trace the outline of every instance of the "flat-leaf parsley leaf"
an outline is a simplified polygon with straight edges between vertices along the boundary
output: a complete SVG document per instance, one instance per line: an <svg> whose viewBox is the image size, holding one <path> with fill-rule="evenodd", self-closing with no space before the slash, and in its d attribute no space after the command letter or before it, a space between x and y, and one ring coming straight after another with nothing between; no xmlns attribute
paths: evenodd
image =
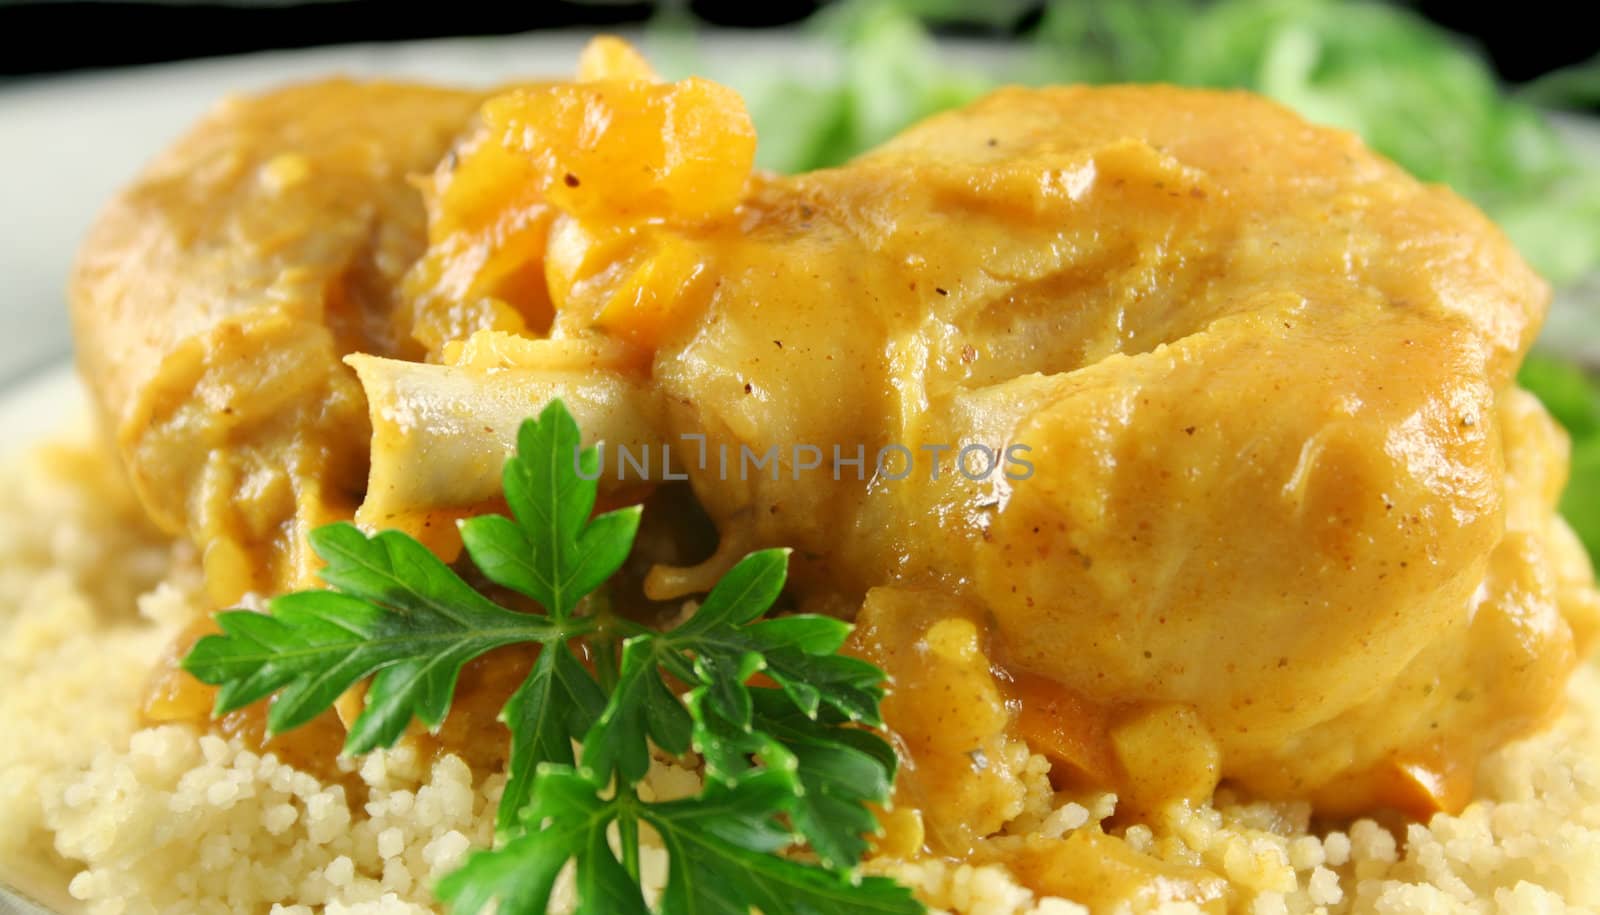
<svg viewBox="0 0 1600 915"><path fill-rule="evenodd" d="M218 715L277 694L267 719L273 734L305 724L359 683L371 679L344 748L354 754L395 743L415 718L433 731L443 725L463 665L487 653L516 643L539 646L533 668L500 713L512 735L506 786L498 816L499 847L475 853L437 889L457 912L532 915L548 911L561 872L571 862L578 913L647 915L652 909L640 877L640 830L648 825L668 852L668 880L653 910L669 915L817 915L842 911L907 915L924 911L905 888L883 878L862 878L855 872L876 823L870 804L887 801L896 765L894 751L871 728L881 727L882 670L840 652L850 627L832 618L804 615L764 618L784 587L788 552L768 549L748 555L716 585L689 619L663 632L611 614L604 586L630 553L641 513L637 506L595 516L597 449L580 449L579 427L558 400L519 430L516 453L505 465L502 484L511 516L482 515L461 524L465 552L484 579L534 601L543 612L512 609L488 597L416 540L395 530L368 535L349 523L324 526L310 535L328 587L273 598L265 614L234 609L217 615L221 633L201 639L184 660L185 669L218 689ZM704 761L705 787L697 797L647 802L636 789L651 765L652 749L679 756L693 750Z"/></svg>

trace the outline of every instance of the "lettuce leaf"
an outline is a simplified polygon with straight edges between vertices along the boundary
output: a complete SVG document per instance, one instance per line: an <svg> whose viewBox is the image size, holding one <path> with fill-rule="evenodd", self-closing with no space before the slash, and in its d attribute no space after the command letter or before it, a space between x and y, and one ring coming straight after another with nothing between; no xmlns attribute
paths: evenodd
<svg viewBox="0 0 1600 915"><path fill-rule="evenodd" d="M1473 200L1498 221L1537 269L1559 286L1600 267L1600 163L1575 148L1528 99L1574 101L1600 92L1599 62L1575 68L1521 97L1504 91L1484 57L1462 39L1401 7L1384 3L1323 0L1055 0L1023 38L1019 53L994 56L986 67L962 66L948 45L933 42L927 24L957 17L973 25L972 13L946 0L865 0L836 6L813 20L811 27L838 51L838 67L801 78L775 76L776 67L731 76L745 90L763 142L758 161L767 168L790 173L839 164L928 114L964 103L999 83L1156 82L1255 90L1286 103L1314 121L1355 130L1373 147L1424 180L1444 183ZM1007 2L990 6L976 24L1003 28L1019 21L1025 5Z"/></svg>

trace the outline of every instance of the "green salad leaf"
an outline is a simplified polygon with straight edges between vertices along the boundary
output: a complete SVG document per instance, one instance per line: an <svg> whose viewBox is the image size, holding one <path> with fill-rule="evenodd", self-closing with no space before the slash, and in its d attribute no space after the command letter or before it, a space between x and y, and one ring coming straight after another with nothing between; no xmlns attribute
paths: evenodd
<svg viewBox="0 0 1600 915"><path fill-rule="evenodd" d="M1600 437L1591 437L1574 444L1570 479L1562 499L1561 510L1592 557L1600 557Z"/></svg>
<svg viewBox="0 0 1600 915"><path fill-rule="evenodd" d="M1553 415L1567 430L1572 438L1572 462L1568 485L1561 501L1561 511L1578 535L1592 557L1600 557L1600 383L1583 370L1571 364L1536 352L1525 361L1518 379L1520 384L1540 398Z"/></svg>
<svg viewBox="0 0 1600 915"><path fill-rule="evenodd" d="M1357 0L1051 0L1018 53L995 57L984 67L960 64L954 47L931 41L926 23L954 19L1005 27L1020 21L1017 4L996 4L975 17L970 8L935 0L861 0L828 10L813 27L839 51L839 67L821 78L773 79L767 71L728 74L746 92L761 140L759 160L765 167L793 173L836 164L872 147L921 117L961 104L1002 83L1145 82L1254 90L1286 103L1314 121L1355 130L1373 147L1424 180L1446 183L1487 210L1543 275L1562 286L1600 266L1600 162L1573 147L1532 102L1578 102L1596 96L1598 62L1572 68L1517 95L1504 91L1484 56L1463 40L1398 4Z"/></svg>
<svg viewBox="0 0 1600 915"><path fill-rule="evenodd" d="M1582 442L1600 435L1600 386L1582 369L1568 362L1536 352L1530 355L1521 367L1518 380L1521 386L1537 395L1551 413L1577 441Z"/></svg>
<svg viewBox="0 0 1600 915"><path fill-rule="evenodd" d="M597 494L598 449L580 450L579 428L559 400L521 427L502 479L511 516L479 515L460 525L467 555L484 579L537 605L511 608L490 598L416 540L393 530L369 536L349 523L326 526L311 535L329 588L280 595L263 614L235 609L218 615L221 633L201 639L184 660L184 669L218 688L217 714L278 694L267 718L272 734L305 724L354 686L367 680L363 709L351 727L345 750L355 754L395 743L415 719L436 731L448 713L460 671L467 662L507 645L536 644L539 657L500 715L512 734L506 785L498 813L499 848L478 852L438 886L438 896L458 912L545 913L567 861L573 861L578 912L650 913L640 871L640 829L651 827L669 853L668 882L654 909L663 913L748 913L753 906L771 915L856 911L911 915L923 911L908 890L885 878L862 878L855 872L877 823L870 805L887 801L896 766L895 753L878 734L883 671L840 653L851 627L832 618L799 614L765 619L785 584L788 551L767 549L747 556L725 575L685 621L661 632L610 612L605 583L626 560L638 529L638 506L592 516ZM706 786L697 797L649 802L638 793L655 753L682 755L694 750L705 759Z"/></svg>
<svg viewBox="0 0 1600 915"><path fill-rule="evenodd" d="M828 46L837 48L836 70L826 75L808 71L802 79L773 69L728 74L747 98L759 137L757 165L780 172L794 172L834 166L888 139L908 125L932 114L968 103L995 86L994 75L974 66L951 65L919 19L896 3L844 3L819 15L810 24Z"/></svg>
<svg viewBox="0 0 1600 915"><path fill-rule="evenodd" d="M1600 53L1584 62L1549 73L1523 87L1518 93L1519 97L1534 104L1553 109L1570 108L1592 108L1600 105Z"/></svg>

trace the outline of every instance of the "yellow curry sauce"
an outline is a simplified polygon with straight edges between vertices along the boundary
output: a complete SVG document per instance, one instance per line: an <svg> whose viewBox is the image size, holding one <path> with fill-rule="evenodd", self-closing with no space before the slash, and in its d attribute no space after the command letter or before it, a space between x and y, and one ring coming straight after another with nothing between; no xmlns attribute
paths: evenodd
<svg viewBox="0 0 1600 915"><path fill-rule="evenodd" d="M643 583L656 602L691 596L751 547L792 545L796 604L857 619L854 649L892 675L886 715L906 763L883 847L1005 862L1036 890L1082 898L1142 892L1152 874L1112 836L986 844L1016 794L1017 746L1050 756L1058 788L1113 787L1131 818L1208 797L1220 781L1263 798L1305 798L1330 816L1392 806L1418 816L1465 803L1479 756L1549 719L1600 615L1589 562L1555 510L1567 463L1565 438L1513 377L1542 319L1548 291L1483 215L1447 190L1418 183L1344 132L1316 127L1252 95L1149 87L1009 89L927 121L844 167L790 177L753 171L755 135L737 94L707 81L660 82L627 47L603 39L586 52L578 82L528 85L495 96L389 84L321 83L225 104L156 164L101 217L73 286L82 365L146 507L160 524L199 543L216 602L313 583L304 531L337 517L406 529L452 557L452 524L492 500L517 421L560 395L593 440L785 453L799 442L871 455L898 444L912 456L905 479L782 470L732 478L715 466L683 468L721 542L703 563L658 565ZM470 747L513 680L488 671L467 682L443 738ZM968 478L938 445L1026 446L1031 476ZM158 718L199 718L210 698L169 672L148 708ZM1162 873L1184 898L1212 906L1223 890L1196 875ZM605 480L611 500L637 498L656 480Z"/></svg>

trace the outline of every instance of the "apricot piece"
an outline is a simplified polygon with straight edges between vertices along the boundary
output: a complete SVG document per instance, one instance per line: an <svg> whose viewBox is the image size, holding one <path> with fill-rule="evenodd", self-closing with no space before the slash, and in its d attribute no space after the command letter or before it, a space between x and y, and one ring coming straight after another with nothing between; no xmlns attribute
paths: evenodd
<svg viewBox="0 0 1600 915"><path fill-rule="evenodd" d="M730 214L739 202L753 167L756 139L753 126L740 96L731 89L702 79L692 78L673 84L612 80L515 90L487 101L482 112L485 125L505 149L526 157L532 165L529 186L552 205L581 219L615 223L658 219L691 223Z"/></svg>

